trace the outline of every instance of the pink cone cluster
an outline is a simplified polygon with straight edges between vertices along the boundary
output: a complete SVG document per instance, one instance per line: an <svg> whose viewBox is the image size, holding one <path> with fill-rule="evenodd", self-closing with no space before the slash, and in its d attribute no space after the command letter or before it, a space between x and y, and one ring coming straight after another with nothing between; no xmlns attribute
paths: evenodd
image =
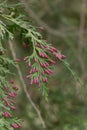
<svg viewBox="0 0 87 130"><path fill-rule="evenodd" d="M12 117L12 114L9 112L4 112L3 111L2 116L7 117Z"/></svg>
<svg viewBox="0 0 87 130"><path fill-rule="evenodd" d="M31 85L34 84L38 84L36 85L41 86L43 82L43 84L44 84L48 82L48 80L49 76L53 74L52 66L56 63L53 59L57 58L60 62L61 61L66 58L66 56L61 54L57 49L49 45L44 44L46 45L44 45L39 43L35 43L35 47L36 53L35 57L33 57L33 62L29 61L31 62L28 62L27 66L28 66L30 70L29 71L27 75L26 74L26 79L30 79L30 83ZM24 56L24 61L26 62L28 58L28 56L26 56L25 58Z"/></svg>
<svg viewBox="0 0 87 130"><path fill-rule="evenodd" d="M1 52L3 56L5 54L5 50L3 50Z"/></svg>
<svg viewBox="0 0 87 130"><path fill-rule="evenodd" d="M3 111L2 116L5 118L9 118L13 119L14 118L13 111L16 110L15 103L15 99L17 95L17 93L18 87L14 84L14 80L12 79L11 78L10 83L12 87L11 90L8 86L4 86L5 93L5 97L3 97L4 106L8 107L9 108L11 109L9 110L5 108L4 109L4 113ZM20 128L21 126L22 125L18 123L18 124L14 122L11 124L11 127L16 128Z"/></svg>

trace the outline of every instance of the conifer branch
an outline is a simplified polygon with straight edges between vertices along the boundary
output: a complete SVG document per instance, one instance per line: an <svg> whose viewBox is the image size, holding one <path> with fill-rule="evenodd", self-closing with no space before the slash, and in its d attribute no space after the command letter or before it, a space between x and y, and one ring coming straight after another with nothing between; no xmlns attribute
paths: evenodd
<svg viewBox="0 0 87 130"><path fill-rule="evenodd" d="M28 100L29 101L36 112L40 120L43 127L44 128L46 128L46 125L41 115L40 111L32 100L26 86L26 84L22 75L22 73L19 66L18 67L18 63L16 66L20 79L21 82L23 86L23 88ZM16 56L15 52L13 48L14 48L12 44L13 44L12 41L9 41L9 45L12 55L14 59L15 60L16 60Z"/></svg>

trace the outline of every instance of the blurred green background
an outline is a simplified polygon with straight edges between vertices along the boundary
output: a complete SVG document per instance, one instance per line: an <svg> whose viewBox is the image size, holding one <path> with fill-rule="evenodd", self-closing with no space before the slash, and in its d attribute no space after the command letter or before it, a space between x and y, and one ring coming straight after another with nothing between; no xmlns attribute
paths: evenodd
<svg viewBox="0 0 87 130"><path fill-rule="evenodd" d="M37 87L31 86L30 86L28 80L27 82L25 78L27 71L25 65L21 65L21 63L20 62L20 67L27 85L28 91L32 99L40 111L44 121L45 121L46 126L45 130L87 130L87 70L87 35L87 1L85 0L19 0L21 1L15 0L15 2L19 2L24 3L22 7L15 10L18 12L24 14L27 16L32 25L39 27L41 26L45 28L44 32L39 30L42 34L44 39L48 40L49 43L52 43L53 46L61 50L63 54L67 55L67 60L70 64L72 69L77 73L79 77L81 82L83 82L83 85L81 86L75 81L70 73L63 64L58 62L56 66L55 65L54 73L53 77L49 80L49 99L48 103L46 102L45 101L40 92L39 92ZM19 116L24 119L24 124L22 129L25 130L42 130L44 129L41 124L41 122L37 114L30 103L29 102L24 91L21 83L18 75L16 81L18 85L19 83L20 90L19 94L17 98L18 112ZM18 58L25 56L27 53L26 48L25 51L21 45L20 40L16 40L18 41L14 41L18 44L14 44L14 48L17 53ZM14 0L9 0L9 2L13 2L14 4Z"/></svg>

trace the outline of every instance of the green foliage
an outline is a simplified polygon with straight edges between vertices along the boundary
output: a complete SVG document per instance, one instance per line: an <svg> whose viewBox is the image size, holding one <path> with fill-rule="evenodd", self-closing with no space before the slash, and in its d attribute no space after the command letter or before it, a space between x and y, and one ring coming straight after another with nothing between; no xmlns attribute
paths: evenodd
<svg viewBox="0 0 87 130"><path fill-rule="evenodd" d="M53 64L55 64L55 60L54 62L52 59L53 56L57 58L61 61L61 60L66 57L65 56L61 54L59 50L57 52L57 49L52 47L52 45L48 44L44 39L43 41L41 34L36 31L36 28L30 25L29 26L29 22L25 21L23 16L21 15L17 16L19 17L14 17L14 15L10 15L4 14L2 13L0 16L4 19L8 21L9 22L11 22L11 28L10 30L4 29L5 30L6 30L9 36L9 40L11 38L12 40L13 36L13 35L11 31L12 29L15 32L17 28L17 27L21 30L22 42L26 41L25 42L25 44L27 44L27 46L32 46L31 51L32 52L30 56L27 56L25 60L26 60L27 64L30 64L31 64L31 60L35 59L38 61L34 61L37 63L33 63L32 67L31 65L29 66L31 66L31 70L35 69L39 69L35 71L37 72L33 74L32 73L34 72L30 72L30 82L31 84L35 83L39 85L40 89L41 90L42 90L43 97L44 95L46 100L47 100L47 89L46 82L48 82L48 77L53 73L51 69L53 68L52 65ZM10 24L9 27L10 29ZM26 42L27 40L27 43Z"/></svg>
<svg viewBox="0 0 87 130"><path fill-rule="evenodd" d="M12 109L13 104L10 105L10 107L4 103L8 102L3 100L4 97L11 102L11 101L8 97L9 92L5 89L6 85L10 90L10 92L14 92L13 87L13 83L12 85L10 81L9 83L9 75L13 75L10 69L10 66L16 67L16 62L12 60L5 54L3 54L7 52L6 45L3 44L8 44L10 39L11 40L15 40L18 35L20 41L19 41L24 48L26 56L21 57L22 60L24 60L24 63L27 68L27 69L26 79L29 79L29 83L30 85L34 84L35 86L39 85L39 90L41 90L43 95L47 101L48 99L48 89L51 85L52 88L52 86L50 82L48 84L48 80L54 69L55 61L58 60L58 63L62 62L65 66L70 71L72 75L75 79L78 84L79 80L76 74L70 67L70 66L65 59L64 61L65 56L57 49L55 48L45 40L44 40L42 36L37 30L41 30L43 28L41 27L35 27L31 25L29 21L25 16L26 15L20 15L20 12L16 13L18 14L16 15L15 7L21 5L19 4L13 4L8 5L6 1L0 3L1 12L0 15L0 100L1 98L0 106L1 110L0 117L0 126L1 130L3 130L7 129L11 130L16 127L19 128L21 127L20 122L21 122L19 119L15 118L15 115ZM72 91L75 95L75 87L73 87L72 83L68 84L69 79L65 80L65 77L69 77L67 73L66 71L65 74L59 74L60 82L59 80L56 75L56 78L60 83L61 79L64 80L62 84L56 83L58 84L57 89L55 83L51 83L53 84L52 93L50 87L49 91L49 95L52 99L48 100L51 104L50 111L47 107L47 109L49 112L47 115L49 118L42 116L46 119L46 123L48 127L48 129L51 128L54 130L68 130L72 129L72 130L84 128L86 125L85 121L81 120L80 122L78 118L79 117L80 119L78 108L76 107L83 105L84 105L77 97L72 94ZM55 15L52 17L54 18L58 21L60 18L60 22L65 24L64 25L65 28L65 25L70 25L67 22L67 20L59 11L59 15L61 14L61 16L57 17L57 11L61 9L55 9L54 11ZM67 41L67 37L65 41L64 42L62 38L57 39L63 42L67 43L67 46L70 46L70 41L69 43L70 37ZM6 113L2 113L6 111L5 110L13 115L11 118L6 118ZM51 113L51 111L54 112L56 119L52 118L50 118L49 113ZM35 117L33 113L31 113L31 119ZM52 105L53 107L54 103L57 103L54 109L54 106L52 111ZM26 113L26 107L25 107L23 112ZM17 124L12 127L14 128L11 127L13 123ZM33 126L33 130L37 128ZM64 86L69 86L65 89ZM73 115L73 113L76 113L76 116ZM48 2L51 4L52 0ZM53 7L54 9L54 5L50 5ZM55 36L51 38L55 39ZM27 50L29 54L26 54ZM18 62L21 59L17 59ZM33 121L31 121L31 124L33 124ZM41 105L43 106L48 105L44 103L46 105ZM81 115L81 117L83 113L82 111ZM52 119L53 121L54 119L53 124L52 123ZM23 99L24 101L24 98L22 94ZM80 126L81 121L82 125ZM53 27L55 28L55 24ZM61 87L59 86L63 86L63 88ZM37 102L39 102L39 98ZM81 110L83 111L83 107ZM61 68L60 63L59 65ZM55 124L58 123L59 125ZM71 86L72 88L69 87ZM73 102L76 101L78 102Z"/></svg>

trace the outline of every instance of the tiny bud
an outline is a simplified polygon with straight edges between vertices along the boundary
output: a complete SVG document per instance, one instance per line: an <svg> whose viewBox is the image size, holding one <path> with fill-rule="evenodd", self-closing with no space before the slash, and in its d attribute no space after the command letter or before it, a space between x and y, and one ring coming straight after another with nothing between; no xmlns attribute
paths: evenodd
<svg viewBox="0 0 87 130"><path fill-rule="evenodd" d="M45 73L44 69L42 72L43 76Z"/></svg>
<svg viewBox="0 0 87 130"><path fill-rule="evenodd" d="M3 98L4 101L7 101L7 98Z"/></svg>
<svg viewBox="0 0 87 130"><path fill-rule="evenodd" d="M57 53L55 54L56 58L58 58L61 62L61 60L66 58L66 56L61 54L62 53Z"/></svg>
<svg viewBox="0 0 87 130"><path fill-rule="evenodd" d="M50 59L50 63L53 64L55 64L55 61Z"/></svg>
<svg viewBox="0 0 87 130"><path fill-rule="evenodd" d="M37 62L38 61L37 58L34 58L34 61Z"/></svg>
<svg viewBox="0 0 87 130"><path fill-rule="evenodd" d="M24 61L26 61L28 57L26 57L28 56L24 57Z"/></svg>
<svg viewBox="0 0 87 130"><path fill-rule="evenodd" d="M62 59L65 59L67 57L64 55L62 55Z"/></svg>
<svg viewBox="0 0 87 130"><path fill-rule="evenodd" d="M7 117L12 117L11 113L7 112L4 112L3 111L2 116Z"/></svg>
<svg viewBox="0 0 87 130"><path fill-rule="evenodd" d="M13 78L12 80L11 78L10 83L12 83L13 85L14 81Z"/></svg>
<svg viewBox="0 0 87 130"><path fill-rule="evenodd" d="M46 62L47 63L45 63L48 68L49 64Z"/></svg>
<svg viewBox="0 0 87 130"><path fill-rule="evenodd" d="M18 57L16 60L16 62L20 62L21 61Z"/></svg>
<svg viewBox="0 0 87 130"><path fill-rule="evenodd" d="M26 79L30 78L30 75L26 75Z"/></svg>
<svg viewBox="0 0 87 130"><path fill-rule="evenodd" d="M35 77L34 82L35 83L37 83L37 79Z"/></svg>
<svg viewBox="0 0 87 130"><path fill-rule="evenodd" d="M33 84L33 80L31 80L30 82L31 86Z"/></svg>
<svg viewBox="0 0 87 130"><path fill-rule="evenodd" d="M25 43L22 44L24 48L27 48L27 44Z"/></svg>
<svg viewBox="0 0 87 130"><path fill-rule="evenodd" d="M29 67L31 67L31 63L29 61L28 66Z"/></svg>
<svg viewBox="0 0 87 130"><path fill-rule="evenodd" d="M5 53L4 49L3 51L2 49L2 55L6 54Z"/></svg>
<svg viewBox="0 0 87 130"><path fill-rule="evenodd" d="M15 90L18 90L18 88L15 84L12 88Z"/></svg>
<svg viewBox="0 0 87 130"><path fill-rule="evenodd" d="M38 86L40 87L41 86L39 81Z"/></svg>
<svg viewBox="0 0 87 130"><path fill-rule="evenodd" d="M5 103L7 104L5 105L10 107L10 102L6 101Z"/></svg>
<svg viewBox="0 0 87 130"><path fill-rule="evenodd" d="M41 48L44 49L45 49L45 46L41 45Z"/></svg>
<svg viewBox="0 0 87 130"><path fill-rule="evenodd" d="M16 92L10 92L7 94L11 97L15 98L17 94Z"/></svg>
<svg viewBox="0 0 87 130"><path fill-rule="evenodd" d="M15 123L11 125L13 128L19 128L19 125Z"/></svg>
<svg viewBox="0 0 87 130"><path fill-rule="evenodd" d="M40 30L43 31L45 30L45 27L39 27Z"/></svg>
<svg viewBox="0 0 87 130"><path fill-rule="evenodd" d="M36 41L35 46L38 46L38 43Z"/></svg>
<svg viewBox="0 0 87 130"><path fill-rule="evenodd" d="M42 82L48 82L48 79L46 78L41 79L44 81Z"/></svg>
<svg viewBox="0 0 87 130"><path fill-rule="evenodd" d="M37 68L36 66L35 71L38 72L38 67Z"/></svg>
<svg viewBox="0 0 87 130"><path fill-rule="evenodd" d="M11 101L11 103L15 104L15 102L12 98Z"/></svg>
<svg viewBox="0 0 87 130"><path fill-rule="evenodd" d="M11 106L12 110L16 110L16 107L15 106Z"/></svg>
<svg viewBox="0 0 87 130"><path fill-rule="evenodd" d="M8 92L10 92L9 88L6 86L3 88Z"/></svg>
<svg viewBox="0 0 87 130"><path fill-rule="evenodd" d="M32 74L33 73L33 69L32 68L29 72L29 74Z"/></svg>

